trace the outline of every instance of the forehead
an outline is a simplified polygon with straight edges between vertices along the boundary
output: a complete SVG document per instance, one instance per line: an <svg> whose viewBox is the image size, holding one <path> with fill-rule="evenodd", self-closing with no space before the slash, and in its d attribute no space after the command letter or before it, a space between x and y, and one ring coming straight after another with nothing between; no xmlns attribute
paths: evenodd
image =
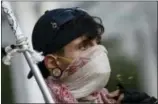
<svg viewBox="0 0 158 104"><path fill-rule="evenodd" d="M90 38L84 35L81 36L75 39L68 44L68 46L74 45L78 45L84 42L90 42L96 40L94 39L88 39Z"/></svg>
<svg viewBox="0 0 158 104"><path fill-rule="evenodd" d="M69 43L72 44L77 44L83 42L83 41L88 39L89 38L85 36L81 36L75 39L71 42Z"/></svg>

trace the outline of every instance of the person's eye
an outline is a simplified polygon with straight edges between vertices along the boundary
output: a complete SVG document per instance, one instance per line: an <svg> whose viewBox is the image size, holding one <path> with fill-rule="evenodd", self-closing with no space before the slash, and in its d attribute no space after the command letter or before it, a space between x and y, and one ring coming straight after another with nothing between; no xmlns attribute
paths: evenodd
<svg viewBox="0 0 158 104"><path fill-rule="evenodd" d="M83 51L84 51L91 47L91 45L87 44L85 45L83 45L78 48Z"/></svg>
<svg viewBox="0 0 158 104"><path fill-rule="evenodd" d="M79 48L81 49L79 50L83 50L83 51L87 49L87 46L83 46Z"/></svg>

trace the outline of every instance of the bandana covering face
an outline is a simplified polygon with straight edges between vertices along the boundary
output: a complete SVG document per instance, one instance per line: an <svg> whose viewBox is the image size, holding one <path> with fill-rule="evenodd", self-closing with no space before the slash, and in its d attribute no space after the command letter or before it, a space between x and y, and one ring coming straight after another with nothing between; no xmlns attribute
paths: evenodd
<svg viewBox="0 0 158 104"><path fill-rule="evenodd" d="M110 68L109 61L107 55L107 51L103 46L99 45L98 45L96 46L95 46L82 53L80 57L76 58L68 67L65 72L67 77L62 78L62 80L54 81L50 76L46 81L48 85L48 86L52 92L52 95L56 102L71 103L78 102L83 102L102 103L108 103L108 99L106 98L106 94L109 92L105 89L104 88L107 83L109 79L111 70Z"/></svg>

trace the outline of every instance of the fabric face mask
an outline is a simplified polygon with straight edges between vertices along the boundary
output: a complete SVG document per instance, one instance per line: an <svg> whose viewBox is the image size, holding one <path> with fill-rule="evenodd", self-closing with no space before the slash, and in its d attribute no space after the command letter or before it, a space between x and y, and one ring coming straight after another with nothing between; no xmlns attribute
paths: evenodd
<svg viewBox="0 0 158 104"><path fill-rule="evenodd" d="M110 77L111 70L107 54L107 51L104 46L100 45L96 45L98 46L95 46L82 53L82 55L73 61L64 72L63 78L61 78L62 83L66 84L73 95L77 99L85 97L96 91L98 91L105 87ZM66 76L68 77L65 77Z"/></svg>

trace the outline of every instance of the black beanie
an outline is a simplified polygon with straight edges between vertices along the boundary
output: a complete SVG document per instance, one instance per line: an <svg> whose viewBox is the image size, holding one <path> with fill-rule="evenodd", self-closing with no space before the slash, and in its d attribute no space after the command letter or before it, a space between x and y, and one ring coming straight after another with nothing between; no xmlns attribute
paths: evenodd
<svg viewBox="0 0 158 104"><path fill-rule="evenodd" d="M36 51L41 52L45 55L49 53L52 53L57 51L73 40L78 37L84 32L83 28L78 31L77 31L71 27L67 25L68 26L63 26L66 24L70 21L84 16L90 17L90 15L89 15L85 12L84 11L77 8L67 8L63 9L63 8L61 9L55 9L50 11L46 11L44 15L41 16L35 25L34 29L33 30L32 37L32 41L33 47Z"/></svg>

